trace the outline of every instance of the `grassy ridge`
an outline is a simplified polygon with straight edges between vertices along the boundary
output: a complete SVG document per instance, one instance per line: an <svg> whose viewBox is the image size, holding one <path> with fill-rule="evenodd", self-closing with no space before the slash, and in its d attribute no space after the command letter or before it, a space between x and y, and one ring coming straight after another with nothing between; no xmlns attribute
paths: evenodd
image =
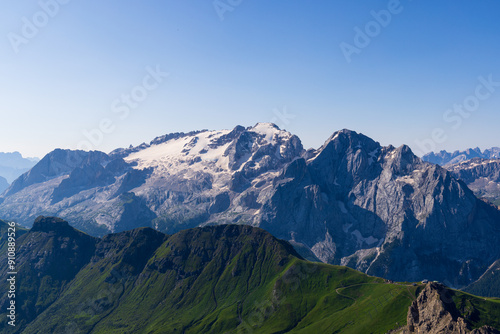
<svg viewBox="0 0 500 334"><path fill-rule="evenodd" d="M484 298L472 295L468 293L456 290L451 290L452 299L461 315L468 323L471 329L479 328L485 325L491 326L495 328L500 328L500 299L496 298Z"/></svg>
<svg viewBox="0 0 500 334"><path fill-rule="evenodd" d="M463 290L472 294L487 297L500 297L500 259L493 264L488 269L479 279Z"/></svg>
<svg viewBox="0 0 500 334"><path fill-rule="evenodd" d="M350 268L311 262L302 259L288 243L275 238L263 230L249 226L229 225L190 229L169 236L149 228L142 228L94 239L59 224L58 230L37 225L38 231L31 231L21 238L22 275L27 278L20 282L20 290L31 291L17 298L28 309L36 309L32 318L26 318L27 325L13 329L3 327L4 332L43 333L302 333L384 333L405 325L408 308L423 286L403 283L390 284L379 278L366 275ZM500 317L500 305L498 301L486 300L460 292L454 292L453 297L458 309L474 329L484 324L495 325ZM66 274L57 263L74 269ZM88 249L82 249L87 242L93 247L91 257ZM38 277L39 267L42 262L42 275ZM33 262L33 253L37 254L37 262ZM86 255L86 262L77 261Z"/></svg>
<svg viewBox="0 0 500 334"><path fill-rule="evenodd" d="M64 288L87 262L94 252L94 238L72 228L63 220L39 218L35 223L34 227L27 233L22 233L16 240L16 286L15 297L17 318L16 329L21 328L34 319L54 302L57 300ZM7 284L3 284L0 293L0 320L0 331L14 330L6 324L6 308L10 301L7 297ZM5 261L5 265L0 266L0 277L5 278L9 270ZM2 234L0 243L3 243L7 235ZM4 250L1 258L6 259ZM45 231L46 228L51 229L50 232Z"/></svg>
<svg viewBox="0 0 500 334"><path fill-rule="evenodd" d="M96 258L81 271L59 300L29 326L25 333L35 333L40 330L54 332L70 329L75 333L243 333L253 332L268 333L275 332L308 333L315 331L330 333L338 331L357 333L369 330L382 333L405 323L407 310L416 292L416 287L385 284L381 279L369 276L348 268L314 263L302 260L288 244L278 240L262 230L245 226L226 226L187 230L167 238L151 255L142 269L122 262L123 253L139 250L140 246L125 242L120 245L121 251L108 250L101 259Z"/></svg>

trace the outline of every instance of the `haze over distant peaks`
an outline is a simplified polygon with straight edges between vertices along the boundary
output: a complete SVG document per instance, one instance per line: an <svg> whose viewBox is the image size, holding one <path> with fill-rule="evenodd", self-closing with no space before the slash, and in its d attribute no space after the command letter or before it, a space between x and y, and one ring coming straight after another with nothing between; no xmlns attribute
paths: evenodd
<svg viewBox="0 0 500 334"><path fill-rule="evenodd" d="M9 184L6 179L0 176L0 194L4 192L3 191L8 188Z"/></svg>
<svg viewBox="0 0 500 334"><path fill-rule="evenodd" d="M472 148L462 151L455 151L452 153L443 150L437 153L433 152L428 153L421 158L426 161L444 166L445 165L458 163L475 158L490 159L500 159L500 147L493 147L489 149L482 151L477 147L473 149Z"/></svg>
<svg viewBox="0 0 500 334"><path fill-rule="evenodd" d="M444 151L437 153L432 152L425 155L422 160L441 165L448 170L457 178L465 182L470 189L474 191L475 195L490 202L499 207L500 207L500 147L494 147L482 151L478 148L464 150L451 153Z"/></svg>
<svg viewBox="0 0 500 334"><path fill-rule="evenodd" d="M25 158L18 152L14 152L8 153L0 152L0 177L3 177L8 183L12 183L19 176L27 171L37 163L41 159L35 158ZM0 183L0 193L2 192L1 187L1 180Z"/></svg>

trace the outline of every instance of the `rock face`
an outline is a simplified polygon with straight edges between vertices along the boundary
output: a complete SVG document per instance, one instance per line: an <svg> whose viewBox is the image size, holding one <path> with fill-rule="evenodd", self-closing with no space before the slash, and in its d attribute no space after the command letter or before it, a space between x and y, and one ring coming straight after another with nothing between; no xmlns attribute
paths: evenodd
<svg viewBox="0 0 500 334"><path fill-rule="evenodd" d="M422 160L436 164L443 165L441 166L454 164L469 160L474 158L489 159L500 159L500 147L493 147L493 148L482 151L478 148L472 149L468 149L464 151L456 151L452 153L445 151L441 151L437 153L432 152L427 154L422 157Z"/></svg>
<svg viewBox="0 0 500 334"><path fill-rule="evenodd" d="M12 183L5 195L7 196L12 195L23 189L35 184L43 183L56 177L70 172L83 165L95 162L105 163L107 157L104 153L95 151L91 152L63 150L57 149L47 155L28 172L24 174Z"/></svg>
<svg viewBox="0 0 500 334"><path fill-rule="evenodd" d="M455 177L465 182L471 190L473 190L477 197L483 198L500 207L500 159L487 159L475 158L460 163L452 164L445 166Z"/></svg>
<svg viewBox="0 0 500 334"><path fill-rule="evenodd" d="M419 295L409 308L407 319L407 326L400 333L409 334L416 333L441 334L470 333L479 334L500 333L496 329L486 326L471 331L468 327L465 319L461 317L451 297L450 291L443 285L436 283L429 283Z"/></svg>
<svg viewBox="0 0 500 334"><path fill-rule="evenodd" d="M463 180L471 190L473 190L477 197L483 198L494 204L500 208L500 147L494 147L483 151L478 148L461 151L456 151L452 153L444 151L437 153L432 152L425 155L422 159L426 161L444 166L447 169L457 178Z"/></svg>
<svg viewBox="0 0 500 334"><path fill-rule="evenodd" d="M418 280L429 278L443 281L452 286L464 286L474 277L478 277L497 257L499 250L496 240L499 232L500 218L498 210L477 199L464 183L453 178L451 174L439 166L424 162L415 156L407 146L395 147L383 147L369 138L351 131L344 130L334 134L321 148L309 155L295 160L286 167L273 182L272 188L262 190L259 196L265 198L262 209L256 216L260 226L280 237L306 245L324 262L347 265L370 274L397 280Z"/></svg>
<svg viewBox="0 0 500 334"><path fill-rule="evenodd" d="M167 233L202 225L238 223L262 227L277 237L290 241L303 254L309 253L327 263L346 265L373 275L401 281L429 279L438 280L455 287L465 286L476 280L500 255L500 211L476 198L471 190L444 168L421 160L412 153L409 147L384 147L368 137L349 130L336 131L318 150L304 150L299 138L267 122L246 128L238 126L231 130L169 134L134 148L116 150L110 153L55 150L29 172L14 182L0 200L0 216L27 224L40 213L60 216L72 222L73 226L95 235L121 231L141 226L149 226Z"/></svg>
<svg viewBox="0 0 500 334"><path fill-rule="evenodd" d="M127 149L119 149L110 153L56 150L45 157L32 169L14 182L0 199L0 215L7 219L13 219L28 226L39 214L48 214L65 218L78 228L94 235L101 235L125 230L140 226L150 226L168 233L214 221L230 222L239 220L240 213L250 207L254 212L260 208L255 193L238 196L254 183L261 187L270 182L284 165L304 153L299 138L271 124L260 123L252 127L245 128L237 125L233 130L213 131L200 131L170 134L155 139L150 143Z"/></svg>

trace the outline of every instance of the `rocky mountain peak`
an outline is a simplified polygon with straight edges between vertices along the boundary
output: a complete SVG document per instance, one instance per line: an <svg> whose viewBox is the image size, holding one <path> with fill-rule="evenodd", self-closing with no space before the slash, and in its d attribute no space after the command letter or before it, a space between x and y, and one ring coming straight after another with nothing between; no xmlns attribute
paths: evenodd
<svg viewBox="0 0 500 334"><path fill-rule="evenodd" d="M336 132L317 150L316 150L307 161L317 184L321 184L326 188L328 184L337 187L342 187L346 189L371 174L376 166L382 151L380 144L362 134L349 130L346 129Z"/></svg>
<svg viewBox="0 0 500 334"><path fill-rule="evenodd" d="M54 177L34 170L27 174L40 175L40 181L21 178L22 191L2 197L0 213L3 217L29 225L40 212L60 216L73 222L74 226L96 236L143 226L148 226L170 234L183 229L210 224L247 224L264 228L277 237L293 241L325 262L347 265L370 274L396 280L419 280L425 277L442 281L453 287L469 285L494 261L499 258L498 227L500 212L477 199L464 183L456 179L444 168L419 160L408 146L383 146L365 135L346 129L336 132L318 149L305 152L298 137L270 123L258 123L253 126L216 131L206 130L170 135L121 153L123 157L94 154L92 165L86 163L90 158L77 151L74 155L81 156L79 165L73 168L54 168L69 165L65 160L70 153L57 152L62 160L51 162Z"/></svg>
<svg viewBox="0 0 500 334"><path fill-rule="evenodd" d="M466 321L460 314L453 300L453 292L440 283L428 283L410 307L408 312L407 321L407 325L401 333L406 334L420 333L437 334L469 333L476 334L495 334L500 332L488 326L484 326L478 329L470 330Z"/></svg>
<svg viewBox="0 0 500 334"><path fill-rule="evenodd" d="M448 164L444 167L451 172L453 176L465 182L470 189L479 197L487 200L497 206L500 206L500 159L493 159L473 158L454 164Z"/></svg>
<svg viewBox="0 0 500 334"><path fill-rule="evenodd" d="M333 133L316 152L316 156L320 155L324 152L329 155L340 156L354 154L359 154L363 152L373 158L375 151L378 151L381 147L379 143L364 135L348 129L344 129Z"/></svg>
<svg viewBox="0 0 500 334"><path fill-rule="evenodd" d="M133 152L123 158L130 163L136 163L138 169L153 167L168 170L170 174L198 173L202 172L206 174L236 172L242 174L245 178L250 179L256 175L271 169L275 169L301 155L303 150L300 140L295 136L271 123L258 123L254 126L246 128L238 126L231 130L193 132L193 133L175 137L170 136L168 140L157 141L154 145ZM189 166L189 170L185 169Z"/></svg>
<svg viewBox="0 0 500 334"><path fill-rule="evenodd" d="M351 147L380 145L377 142L361 133L348 129L343 129L333 133L325 143L326 144L332 142L339 141Z"/></svg>
<svg viewBox="0 0 500 334"><path fill-rule="evenodd" d="M79 150L74 151L70 150L56 149L48 154L41 160L30 170L21 176L13 182L4 195L11 195L16 193L26 187L34 184L43 182L68 173L84 164L93 163L99 163L104 164L109 161L108 155L102 152L96 151L92 151L88 152Z"/></svg>
<svg viewBox="0 0 500 334"><path fill-rule="evenodd" d="M192 131L187 133L181 132L172 133L161 136L154 139L150 142L149 146L156 145L166 142L170 140L175 139L186 137L194 136L198 134L203 133L208 131L207 129L203 129L203 130Z"/></svg>
<svg viewBox="0 0 500 334"><path fill-rule="evenodd" d="M54 217L50 217L40 216L35 219L33 226L30 231L33 232L42 232L49 233L53 232L57 234L66 235L73 232L76 232L76 230L68 224L68 222L60 218Z"/></svg>
<svg viewBox="0 0 500 334"><path fill-rule="evenodd" d="M422 163L421 159L414 155L410 147L406 145L403 145L393 150L390 154L392 161L393 170L395 174L404 175L410 173L414 168L416 163Z"/></svg>
<svg viewBox="0 0 500 334"><path fill-rule="evenodd" d="M277 131L281 131L281 129L276 124L269 122L258 122L253 126L249 127L246 129L252 130L256 130L261 129L265 130L270 129Z"/></svg>

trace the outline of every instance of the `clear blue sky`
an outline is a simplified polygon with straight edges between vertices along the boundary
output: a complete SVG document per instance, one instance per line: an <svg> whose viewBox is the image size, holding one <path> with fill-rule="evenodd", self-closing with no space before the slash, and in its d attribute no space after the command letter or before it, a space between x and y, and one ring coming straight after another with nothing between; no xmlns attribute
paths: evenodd
<svg viewBox="0 0 500 334"><path fill-rule="evenodd" d="M19 151L25 156L41 156L56 148L76 148L87 140L82 132L92 131L95 144L90 147L107 152L115 148L140 144L165 133L201 129L221 129L272 121L302 138L305 147L318 147L336 130L347 128L361 132L386 145L408 144L417 152L422 153L416 141L431 140L436 149L452 150L478 146L484 148L500 145L500 86L484 87L478 77L500 82L500 5L499 1L461 1L401 0L398 6L392 1L341 1L327 0L309 1L219 0L218 5L224 20L214 7L214 1L163 0L151 1L107 0L73 0L54 8L53 4L45 7L46 14L38 1L19 1L7 0L0 14L0 107L1 113L0 151ZM352 53L348 62L340 45L356 47L356 27L371 34L369 45L358 36L356 53ZM392 10L390 22L376 23L371 11ZM159 85L146 75L157 67L170 76L161 78ZM462 103L469 103L467 114L446 110ZM136 99L127 108L122 96L133 92ZM98 129L100 122L104 122L105 133ZM285 111L294 117L282 119ZM142 85L145 77L149 91ZM42 4L57 1L42 0Z"/></svg>

